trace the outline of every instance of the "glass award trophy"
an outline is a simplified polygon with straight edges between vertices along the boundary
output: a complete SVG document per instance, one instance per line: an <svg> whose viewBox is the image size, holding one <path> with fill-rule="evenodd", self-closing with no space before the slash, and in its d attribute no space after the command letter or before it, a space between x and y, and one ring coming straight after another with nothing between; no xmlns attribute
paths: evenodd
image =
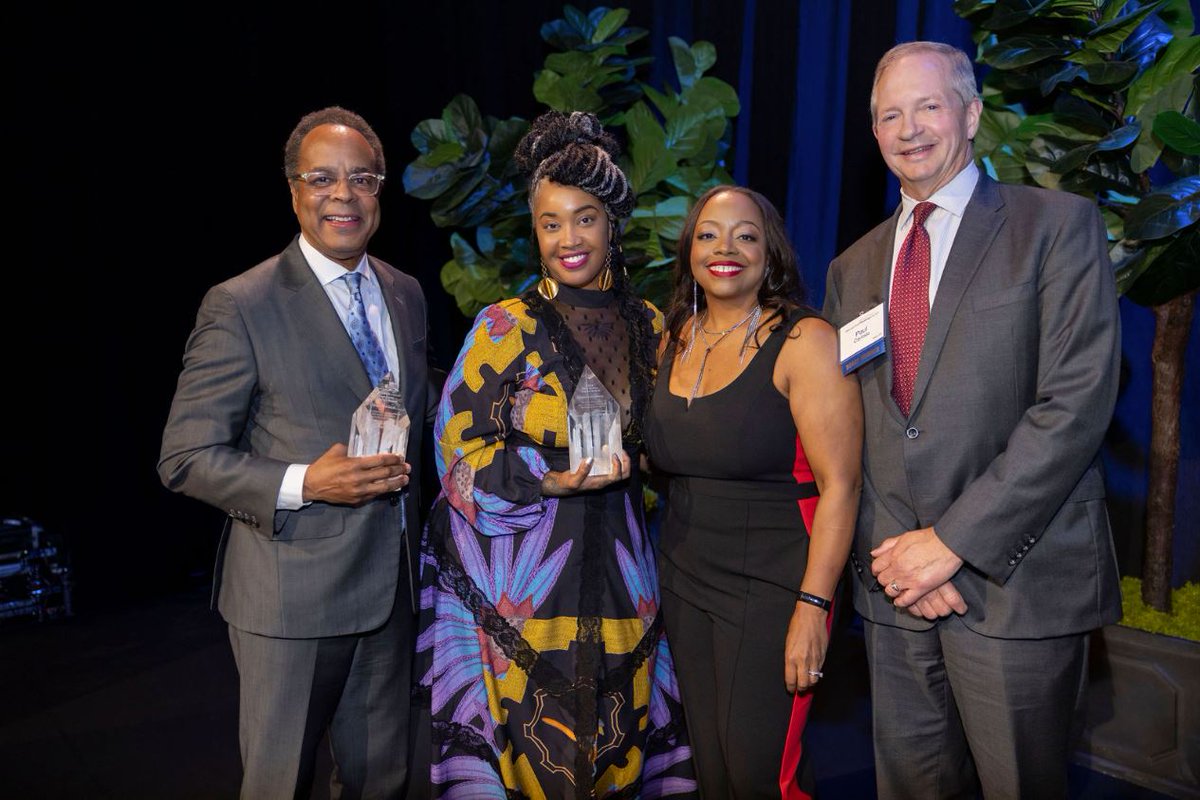
<svg viewBox="0 0 1200 800"><path fill-rule="evenodd" d="M585 366L579 382L570 399L568 407L568 445L571 471L575 470L581 461L590 458L594 459L588 475L609 475L612 471L612 456L622 451L620 406L589 367Z"/></svg>
<svg viewBox="0 0 1200 800"><path fill-rule="evenodd" d="M353 415L348 450L349 456L363 456L384 453L394 453L405 457L409 428L409 420L404 404L402 392L389 372L366 398Z"/></svg>

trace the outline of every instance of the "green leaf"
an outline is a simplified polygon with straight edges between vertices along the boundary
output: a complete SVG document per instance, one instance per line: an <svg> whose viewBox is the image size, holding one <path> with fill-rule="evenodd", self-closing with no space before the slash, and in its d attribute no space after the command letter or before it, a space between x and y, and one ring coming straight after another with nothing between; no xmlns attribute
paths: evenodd
<svg viewBox="0 0 1200 800"><path fill-rule="evenodd" d="M1059 83L1068 82L1080 77L1089 84L1108 86L1121 84L1131 79L1136 75L1138 68L1136 63L1124 61L1104 61L1094 64L1070 64L1041 83L1041 94L1048 97Z"/></svg>
<svg viewBox="0 0 1200 800"><path fill-rule="evenodd" d="M1162 49L1156 61L1129 87L1125 111L1126 115L1137 116L1146 122L1143 112L1144 106L1181 78L1190 78L1193 72L1200 67L1200 37L1193 36L1182 39L1175 39ZM1182 103L1173 103L1169 106L1159 106L1157 110L1169 107L1178 110L1182 110Z"/></svg>
<svg viewBox="0 0 1200 800"><path fill-rule="evenodd" d="M1168 246L1156 255L1125 294L1133 301L1143 306L1154 306L1200 289L1200 228L1193 226L1171 240Z"/></svg>
<svg viewBox="0 0 1200 800"><path fill-rule="evenodd" d="M1094 29L1088 37L1087 48L1103 53L1112 53L1117 51L1134 30L1146 17L1162 7L1163 0L1146 5L1130 13L1101 24Z"/></svg>
<svg viewBox="0 0 1200 800"><path fill-rule="evenodd" d="M680 107L680 100L672 93L663 93L656 90L647 84L642 84L643 91L666 120L677 113Z"/></svg>
<svg viewBox="0 0 1200 800"><path fill-rule="evenodd" d="M453 98L443 111L442 117L447 132L451 132L455 139L464 145L469 146L473 149L481 148L485 139L485 134L483 130L483 119L476 103L469 95L459 94Z"/></svg>
<svg viewBox="0 0 1200 800"><path fill-rule="evenodd" d="M1076 147L1071 149L1055 161L1052 167L1053 171L1061 175L1065 175L1079 167L1094 153L1120 150L1129 147L1137 138L1141 128L1140 123L1136 122L1122 127L1095 142Z"/></svg>
<svg viewBox="0 0 1200 800"><path fill-rule="evenodd" d="M1168 110L1160 113L1154 118L1153 127L1153 134L1167 146L1185 155L1200 155L1200 124L1178 112L1174 110Z"/></svg>
<svg viewBox="0 0 1200 800"><path fill-rule="evenodd" d="M1103 206L1099 208L1104 222L1109 241L1120 241L1123 237L1124 223L1123 216L1119 214L1110 206ZM1115 266L1117 262L1110 249L1110 257Z"/></svg>
<svg viewBox="0 0 1200 800"><path fill-rule="evenodd" d="M701 108L689 106L682 106L666 120L664 146L679 160L691 158L703 151L708 144L709 128L705 125L709 114ZM717 135L723 132L724 127L722 124Z"/></svg>
<svg viewBox="0 0 1200 800"><path fill-rule="evenodd" d="M697 75L701 75L713 66L716 61L716 49L712 43L705 41L698 41L693 43L691 48L694 62L697 70Z"/></svg>
<svg viewBox="0 0 1200 800"><path fill-rule="evenodd" d="M995 5L995 0L954 0L953 9L954 13L959 16L965 18L986 10L990 9Z"/></svg>
<svg viewBox="0 0 1200 800"><path fill-rule="evenodd" d="M1015 112L1006 108L995 108L985 105L975 139L975 152L979 155L989 154L1007 140L1020 124L1022 118Z"/></svg>
<svg viewBox="0 0 1200 800"><path fill-rule="evenodd" d="M1180 109L1184 107L1192 91L1193 80L1190 75L1181 75L1161 89L1160 93L1147 99L1141 106L1136 116L1143 124L1143 129L1131 155L1131 165L1136 172L1144 172L1153 166L1162 150L1162 143L1153 137L1154 120L1162 112Z"/></svg>
<svg viewBox="0 0 1200 800"><path fill-rule="evenodd" d="M545 59L544 66L562 76L572 76L582 83L586 83L598 76L602 71L601 65L592 54L576 50L552 54Z"/></svg>
<svg viewBox="0 0 1200 800"><path fill-rule="evenodd" d="M552 46L564 51L574 49L586 45L587 41L583 36L581 32L576 29L567 21L562 18L545 23L540 30L540 35L542 39Z"/></svg>
<svg viewBox="0 0 1200 800"><path fill-rule="evenodd" d="M718 184L732 182L721 170L715 169L712 163L700 166L693 166L681 165L677 171L666 179L666 183L683 195L692 198L697 198L707 190Z"/></svg>
<svg viewBox="0 0 1200 800"><path fill-rule="evenodd" d="M433 199L439 197L458 180L461 170L457 164L443 164L431 167L422 163L419 158L409 164L403 173L402 182L406 193L414 197L422 199Z"/></svg>
<svg viewBox="0 0 1200 800"><path fill-rule="evenodd" d="M1124 149L1132 144L1138 136L1142 127L1140 122L1136 122L1120 127L1098 140L1094 146L1097 151L1111 151Z"/></svg>
<svg viewBox="0 0 1200 800"><path fill-rule="evenodd" d="M1031 184L1036 183L1028 171L1024 157L1015 154L1010 150L1001 149L990 154L989 158L995 171L997 180L1004 183Z"/></svg>
<svg viewBox="0 0 1200 800"><path fill-rule="evenodd" d="M598 92L586 87L575 77L565 77L549 69L540 71L536 74L533 90L536 99L552 109L565 112L576 111L599 112L603 107L603 101Z"/></svg>
<svg viewBox="0 0 1200 800"><path fill-rule="evenodd" d="M727 83L715 77L706 76L699 79L690 91L684 92L684 102L694 105L700 105L706 109L720 109L722 115L726 117L733 117L740 113L740 101L734 88Z"/></svg>
<svg viewBox="0 0 1200 800"><path fill-rule="evenodd" d="M443 142L450 141L452 137L447 133L445 124L440 118L423 120L415 127L410 135L410 139L418 151L425 154Z"/></svg>
<svg viewBox="0 0 1200 800"><path fill-rule="evenodd" d="M599 22L591 38L592 43L598 43L606 40L620 29L627 19L630 13L629 9L620 8L606 11Z"/></svg>
<svg viewBox="0 0 1200 800"><path fill-rule="evenodd" d="M666 134L643 101L639 102L626 112L625 120L629 143L629 148L633 163L628 176L636 192L640 194L650 189L674 170L676 165L676 159L666 146Z"/></svg>
<svg viewBox="0 0 1200 800"><path fill-rule="evenodd" d="M435 200L430 211L432 221L439 227L454 227L464 225L467 216L478 203L496 187L496 180L487 175L488 163L482 162L473 169L460 172L458 179Z"/></svg>
<svg viewBox="0 0 1200 800"><path fill-rule="evenodd" d="M585 41L590 40L590 34L593 28L585 14L575 7L567 4L564 8L564 17L571 27L580 34Z"/></svg>
<svg viewBox="0 0 1200 800"><path fill-rule="evenodd" d="M467 316L474 316L485 304L504 298L505 291L498 277L499 270L494 264L480 257L463 237L456 233L451 235L451 247L455 257L443 265L440 276L443 287L453 296L460 311Z"/></svg>
<svg viewBox="0 0 1200 800"><path fill-rule="evenodd" d="M1159 17L1168 26L1175 37L1182 38L1190 36L1195 29L1195 21L1189 0L1169 0L1159 13Z"/></svg>
<svg viewBox="0 0 1200 800"><path fill-rule="evenodd" d="M436 147L420 159L425 165L432 167L436 167L455 161L463 155L465 149L459 142L444 142L436 146Z"/></svg>
<svg viewBox="0 0 1200 800"><path fill-rule="evenodd" d="M668 40L681 90L689 87L700 77L701 71L698 67L691 48L685 41L678 37L671 36Z"/></svg>
<svg viewBox="0 0 1200 800"><path fill-rule="evenodd" d="M493 174L502 175L511 163L511 158L520 139L529 128L529 122L518 117L512 117L506 120L499 120L494 123L488 142L488 151L493 164ZM502 168L498 174L494 167L498 166Z"/></svg>
<svg viewBox="0 0 1200 800"><path fill-rule="evenodd" d="M1152 263L1160 252L1166 249L1166 243L1152 245L1147 247L1128 240L1120 240L1110 248L1109 255L1113 265L1118 296L1125 295Z"/></svg>
<svg viewBox="0 0 1200 800"><path fill-rule="evenodd" d="M1140 189L1135 175L1129 168L1128 161L1122 154L1101 154L1087 162L1080 168L1063 177L1061 188L1094 199L1094 195L1112 192L1128 195L1136 194Z"/></svg>
<svg viewBox="0 0 1200 800"><path fill-rule="evenodd" d="M1000 40L980 54L979 60L988 65L1001 70L1009 70L1043 61L1050 58L1063 57L1078 49L1075 45L1058 37L1040 36L1016 36Z"/></svg>
<svg viewBox="0 0 1200 800"><path fill-rule="evenodd" d="M979 26L986 30L997 31L1014 27L1032 18L1051 4L1055 0L1043 0L1037 4L1021 3L995 3L993 13Z"/></svg>
<svg viewBox="0 0 1200 800"><path fill-rule="evenodd" d="M1143 240L1164 238L1195 223L1200 217L1200 177L1189 176L1143 197L1139 203L1131 209L1126 217L1126 237Z"/></svg>

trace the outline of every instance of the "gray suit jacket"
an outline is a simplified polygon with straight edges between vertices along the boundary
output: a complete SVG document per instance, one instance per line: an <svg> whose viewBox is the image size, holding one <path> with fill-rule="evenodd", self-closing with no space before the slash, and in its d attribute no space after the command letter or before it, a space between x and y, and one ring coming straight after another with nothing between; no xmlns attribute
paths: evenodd
<svg viewBox="0 0 1200 800"><path fill-rule="evenodd" d="M952 581L970 607L963 621L978 633L1005 638L1035 638L1082 632L1114 621L1120 617L1119 579L1104 500L1105 492L1098 451L1115 404L1120 356L1118 307L1103 225L1095 205L1069 193L996 183L982 174L960 225L936 295L919 364L910 418L904 419L891 396L891 357L876 357L858 370L864 403L864 486L852 555L855 609L872 622L925 630L932 624L893 607L883 591L871 591L870 550L887 537L932 525L943 542L966 562ZM887 305L896 213L833 260L827 278L826 316L838 327L881 302Z"/></svg>
<svg viewBox="0 0 1200 800"><path fill-rule="evenodd" d="M380 281L394 331L410 427L407 458L413 469L409 486L402 494L382 496L357 508L314 502L296 511L275 510L278 491L289 463L311 463L334 443L348 440L351 416L372 387L360 359L330 301L303 256L296 238L283 253L208 290L186 347L183 366L162 441L158 473L167 487L224 510L229 516L219 549L214 578L214 602L226 621L237 628L267 636L297 638L326 637L366 631L382 625L391 614L401 569L408 573L410 603L416 609L419 486L423 424L430 416L437 397L430 397L426 351L426 305L420 286L413 278L372 257L368 261ZM401 501L412 536L402 530Z"/></svg>

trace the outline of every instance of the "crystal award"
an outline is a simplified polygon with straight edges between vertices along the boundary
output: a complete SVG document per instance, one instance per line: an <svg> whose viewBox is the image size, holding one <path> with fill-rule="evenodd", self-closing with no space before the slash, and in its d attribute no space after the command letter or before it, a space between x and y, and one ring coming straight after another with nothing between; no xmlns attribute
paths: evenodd
<svg viewBox="0 0 1200 800"><path fill-rule="evenodd" d="M349 456L364 456L382 453L394 453L405 457L409 428L409 420L404 404L402 393L391 373L387 373L353 414L348 449Z"/></svg>
<svg viewBox="0 0 1200 800"><path fill-rule="evenodd" d="M589 475L609 475L612 471L612 457L622 451L619 405L590 368L585 366L579 382L570 399L568 407L568 445L571 471L575 470L580 462L589 458L593 459Z"/></svg>

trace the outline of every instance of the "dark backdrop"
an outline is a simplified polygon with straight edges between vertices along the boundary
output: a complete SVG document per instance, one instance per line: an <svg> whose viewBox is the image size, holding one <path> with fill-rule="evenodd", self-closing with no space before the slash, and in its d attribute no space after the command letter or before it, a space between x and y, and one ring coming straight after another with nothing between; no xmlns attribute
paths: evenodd
<svg viewBox="0 0 1200 800"><path fill-rule="evenodd" d="M468 326L440 285L437 272L448 256L448 232L433 228L426 203L405 196L399 183L404 167L416 154L407 137L419 120L436 116L456 92L470 93L487 115L532 117L541 111L530 88L546 53L538 27L563 13L559 1L296 4L271 8L216 0L149 10L99 4L78 12L42 6L10 11L5 66L11 179L3 330L7 456L0 515L31 518L66 538L73 556L79 604L150 595L208 577L222 518L217 511L162 489L155 471L160 436L194 314L206 288L282 250L297 230L281 168L282 144L299 115L335 103L363 113L383 139L392 180L383 197L383 222L370 250L421 280L430 304L436 360L448 367ZM945 2L904 0L770 2L766 0L635 0L630 23L652 30L642 49L658 57L652 83L672 76L666 36L714 42L719 60L711 72L739 89L744 112L735 122L734 175L774 199L786 216L817 303L828 259L883 218L896 196L870 135L866 111L872 68L880 53L902 38L939 38L970 47L966 27ZM1122 396L1130 421L1114 426L1121 550L1135 562L1144 482L1146 313L1126 307L1130 389ZM1198 516L1196 421L1186 417L1181 531ZM1177 559L1176 578L1198 573L1195 545ZM1197 408L1197 344L1194 330L1187 403Z"/></svg>

